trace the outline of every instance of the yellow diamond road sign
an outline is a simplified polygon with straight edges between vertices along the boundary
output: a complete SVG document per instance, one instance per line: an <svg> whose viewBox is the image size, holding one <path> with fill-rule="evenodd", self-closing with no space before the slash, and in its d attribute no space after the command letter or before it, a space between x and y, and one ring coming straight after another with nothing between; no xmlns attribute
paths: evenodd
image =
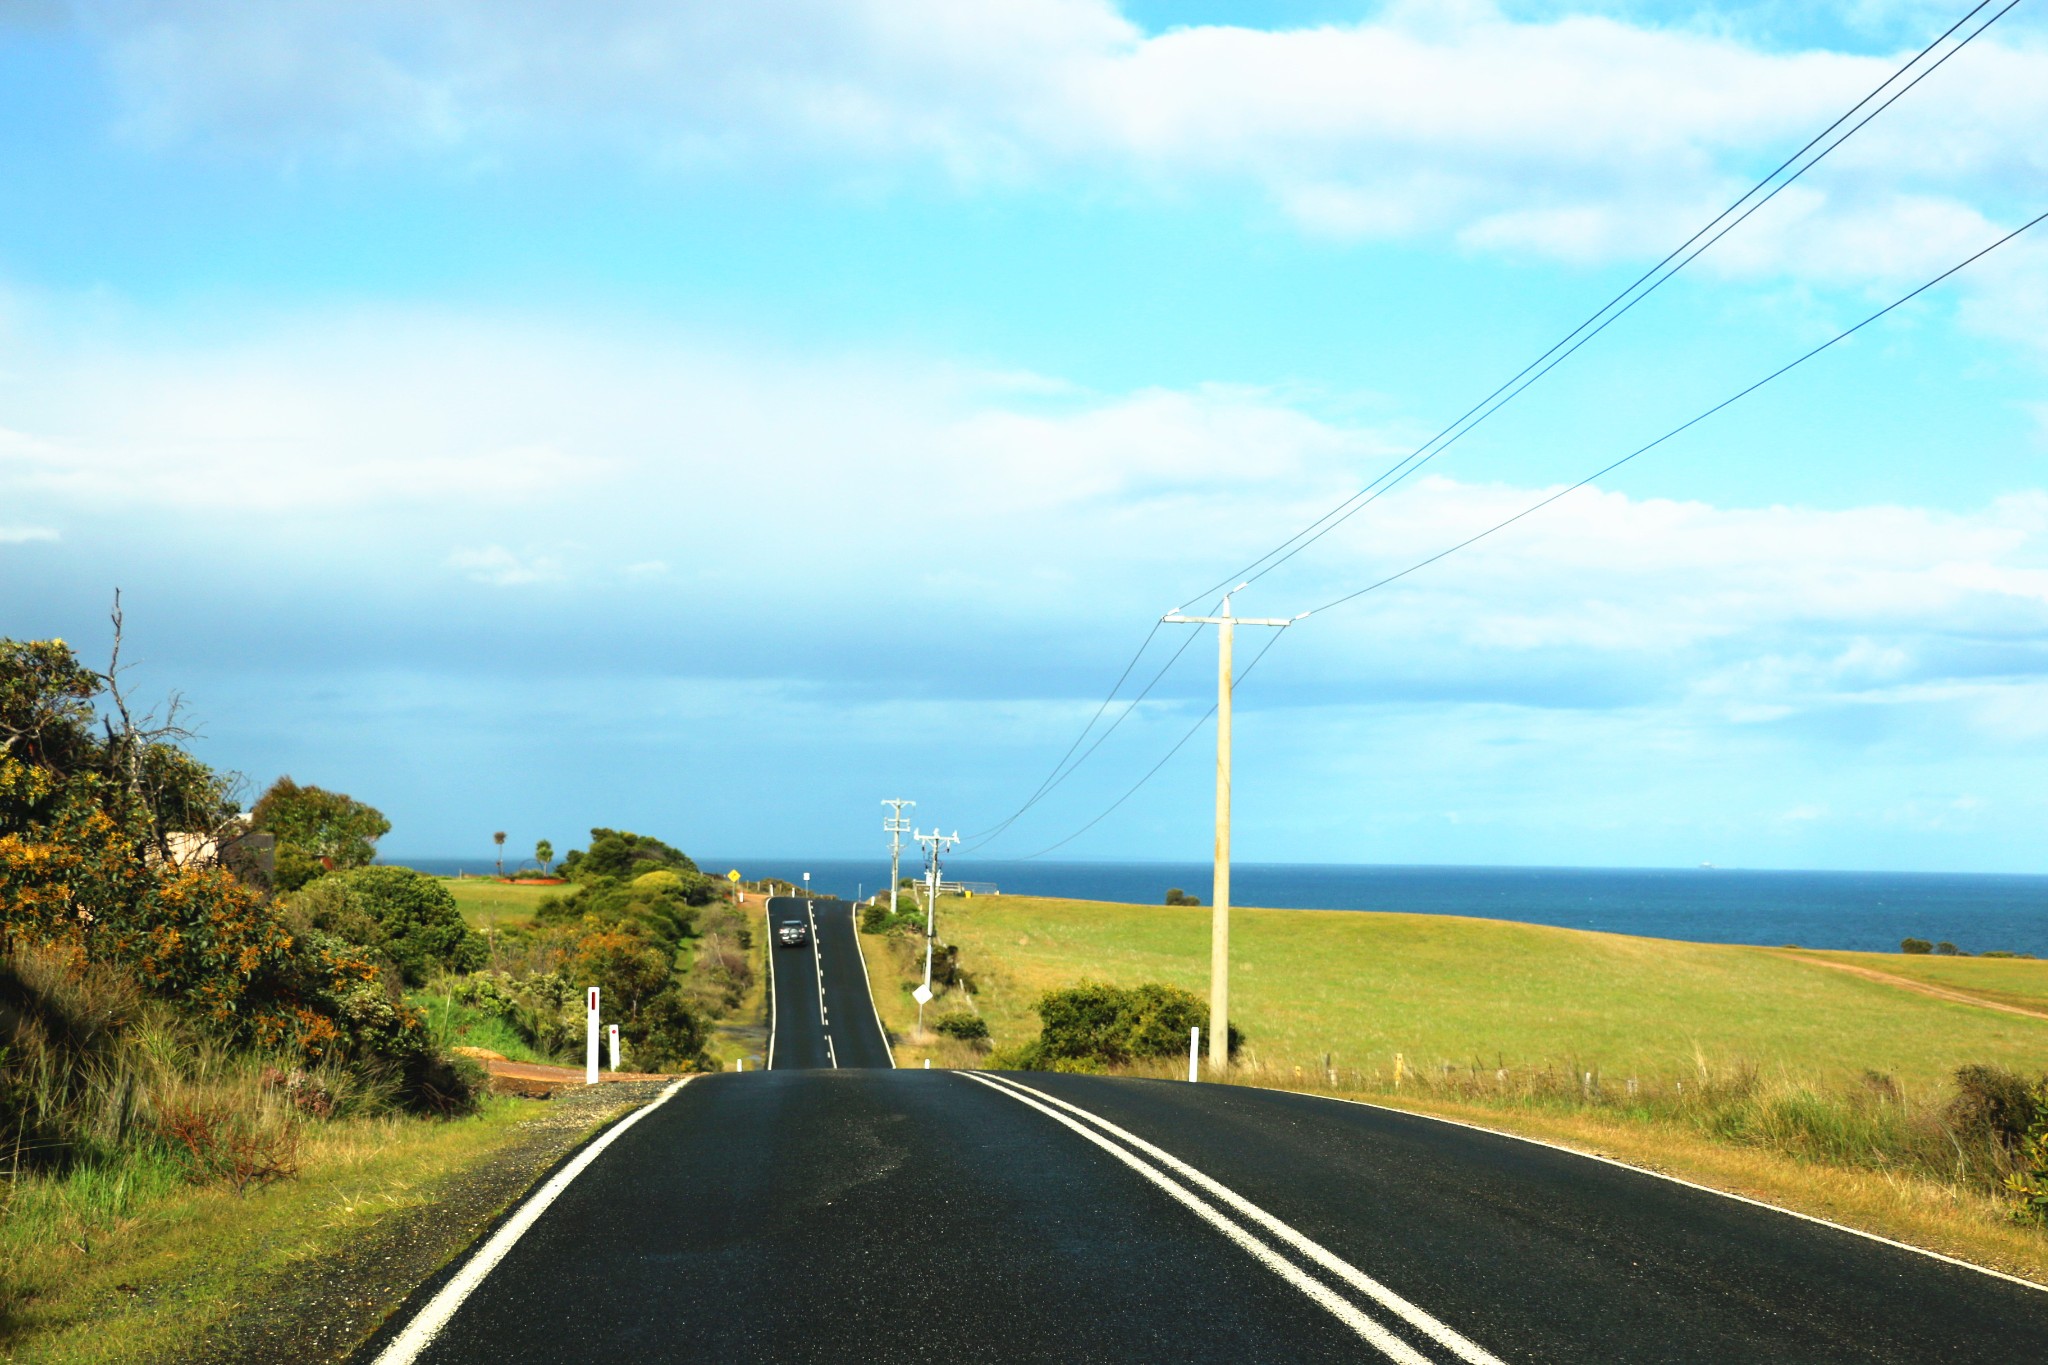
<svg viewBox="0 0 2048 1365"><path fill-rule="evenodd" d="M741 874L735 869L729 871L726 875L729 882L738 883L741 879Z"/></svg>

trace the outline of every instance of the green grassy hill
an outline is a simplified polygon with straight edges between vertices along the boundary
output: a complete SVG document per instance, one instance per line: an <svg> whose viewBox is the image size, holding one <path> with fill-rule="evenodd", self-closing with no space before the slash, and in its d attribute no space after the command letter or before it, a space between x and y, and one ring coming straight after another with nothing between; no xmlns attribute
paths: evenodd
<svg viewBox="0 0 2048 1365"><path fill-rule="evenodd" d="M1992 1062L2037 1074L2048 1069L2048 1022L1941 999L1841 972L1816 959L1835 959L2006 1001L2048 1003L2048 962L1818 953L1648 939L1480 919L1368 912L1244 909L1233 914L1233 1013L1260 1062L1318 1068L1327 1051L1341 1068L1388 1069L1398 1051L1408 1066L1554 1066L1648 1079L1691 1073L1699 1056L1718 1066L1741 1061L1831 1082L1881 1072L1909 1087L1935 1087L1964 1062ZM1086 979L1175 983L1207 996L1210 911L1004 896L942 902L940 935L958 944L999 1047L1036 1032L1032 1003L1041 990Z"/></svg>

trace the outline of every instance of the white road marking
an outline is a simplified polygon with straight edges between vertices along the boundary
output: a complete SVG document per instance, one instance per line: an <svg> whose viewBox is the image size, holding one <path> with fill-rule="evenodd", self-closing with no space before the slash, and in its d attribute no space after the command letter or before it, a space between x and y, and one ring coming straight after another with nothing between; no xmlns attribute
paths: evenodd
<svg viewBox="0 0 2048 1365"><path fill-rule="evenodd" d="M374 1365L411 1365L432 1342L468 1298L532 1225L580 1174L617 1139L679 1091L692 1077L669 1085L654 1101L628 1116L602 1134L529 1198L432 1298L399 1335L377 1357Z"/></svg>
<svg viewBox="0 0 2048 1365"><path fill-rule="evenodd" d="M813 902L807 901L807 916L809 923L809 935L814 954L814 968L816 975L821 1024L829 1026L829 1013L826 1002L825 982L823 976L821 948L818 941L818 932Z"/></svg>
<svg viewBox="0 0 2048 1365"><path fill-rule="evenodd" d="M864 982L866 986L877 1030L877 1035L882 1041L892 1069L898 1067L888 1040L888 1031L884 1025L874 998L871 977L865 959L864 950L861 946L859 924L856 916L851 927L858 957L862 964Z"/></svg>
<svg viewBox="0 0 2048 1365"><path fill-rule="evenodd" d="M773 896L765 896L764 901L764 942L768 961L770 981L770 1032L765 1069L773 1070L776 1036L776 982L775 959L777 944L775 937L772 913Z"/></svg>
<svg viewBox="0 0 2048 1365"><path fill-rule="evenodd" d="M1390 1359L1405 1365L1434 1365L1433 1362L1321 1282L1308 1275L1260 1239L1185 1187L1122 1147L1018 1089L1012 1089L974 1072L955 1073L1041 1112L1096 1145L1152 1183L1346 1325Z"/></svg>
<svg viewBox="0 0 2048 1365"><path fill-rule="evenodd" d="M831 1035L826 1032L825 1041L832 1069L838 1069L839 1065L836 1059L836 1052Z"/></svg>
<svg viewBox="0 0 2048 1365"><path fill-rule="evenodd" d="M1092 1112L1005 1076L987 1078L1030 1094L1082 1118L1150 1156L1385 1307L1471 1365L1502 1365L1499 1359L1381 1283L1211 1177L1151 1143Z"/></svg>
<svg viewBox="0 0 2048 1365"><path fill-rule="evenodd" d="M2040 1292L2048 1292L2048 1285L2033 1281L1870 1232L1651 1169L1556 1143L1432 1114L1357 1099L1299 1091L1283 1091L1309 1098L1363 1107L1463 1128L1471 1131L1536 1146L1607 1165L1821 1226Z"/></svg>

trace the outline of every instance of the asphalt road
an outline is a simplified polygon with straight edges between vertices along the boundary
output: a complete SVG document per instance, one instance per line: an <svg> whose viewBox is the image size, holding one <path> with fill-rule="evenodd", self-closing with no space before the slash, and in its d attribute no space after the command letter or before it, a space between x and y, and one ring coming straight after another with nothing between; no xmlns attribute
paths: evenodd
<svg viewBox="0 0 2048 1365"><path fill-rule="evenodd" d="M777 950L777 1056L771 1072L699 1077L613 1134L520 1234L457 1272L474 1287L457 1306L430 1284L406 1310L439 1329L409 1360L480 1365L520 1361L1078 1361L1729 1362L2040 1362L2048 1359L2048 1293L1628 1169L1411 1115L1272 1091L1094 1077L891 1071L858 977L849 910L817 901L819 953Z"/></svg>
<svg viewBox="0 0 2048 1365"><path fill-rule="evenodd" d="M894 1063L871 1000L850 902L830 898L778 897L769 900L765 909L771 965L771 1030L768 1063L769 1070L892 1068ZM803 920L810 929L810 940L800 947L783 948L774 933L785 920Z"/></svg>

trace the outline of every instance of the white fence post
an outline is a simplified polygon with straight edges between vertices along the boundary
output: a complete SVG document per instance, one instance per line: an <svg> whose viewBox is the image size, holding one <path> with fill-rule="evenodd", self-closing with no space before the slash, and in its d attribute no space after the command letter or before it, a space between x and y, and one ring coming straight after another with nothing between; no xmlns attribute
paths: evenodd
<svg viewBox="0 0 2048 1365"><path fill-rule="evenodd" d="M599 1083L599 1020L600 988L593 986L587 989L586 1068L586 1084L594 1085Z"/></svg>
<svg viewBox="0 0 2048 1365"><path fill-rule="evenodd" d="M1191 1084L1198 1080L1198 1065L1200 1038L1200 1025L1191 1026L1188 1079Z"/></svg>
<svg viewBox="0 0 2048 1365"><path fill-rule="evenodd" d="M619 1026L615 1023L607 1025L608 1031L609 1062L611 1071L617 1072L620 1066L620 1043Z"/></svg>

